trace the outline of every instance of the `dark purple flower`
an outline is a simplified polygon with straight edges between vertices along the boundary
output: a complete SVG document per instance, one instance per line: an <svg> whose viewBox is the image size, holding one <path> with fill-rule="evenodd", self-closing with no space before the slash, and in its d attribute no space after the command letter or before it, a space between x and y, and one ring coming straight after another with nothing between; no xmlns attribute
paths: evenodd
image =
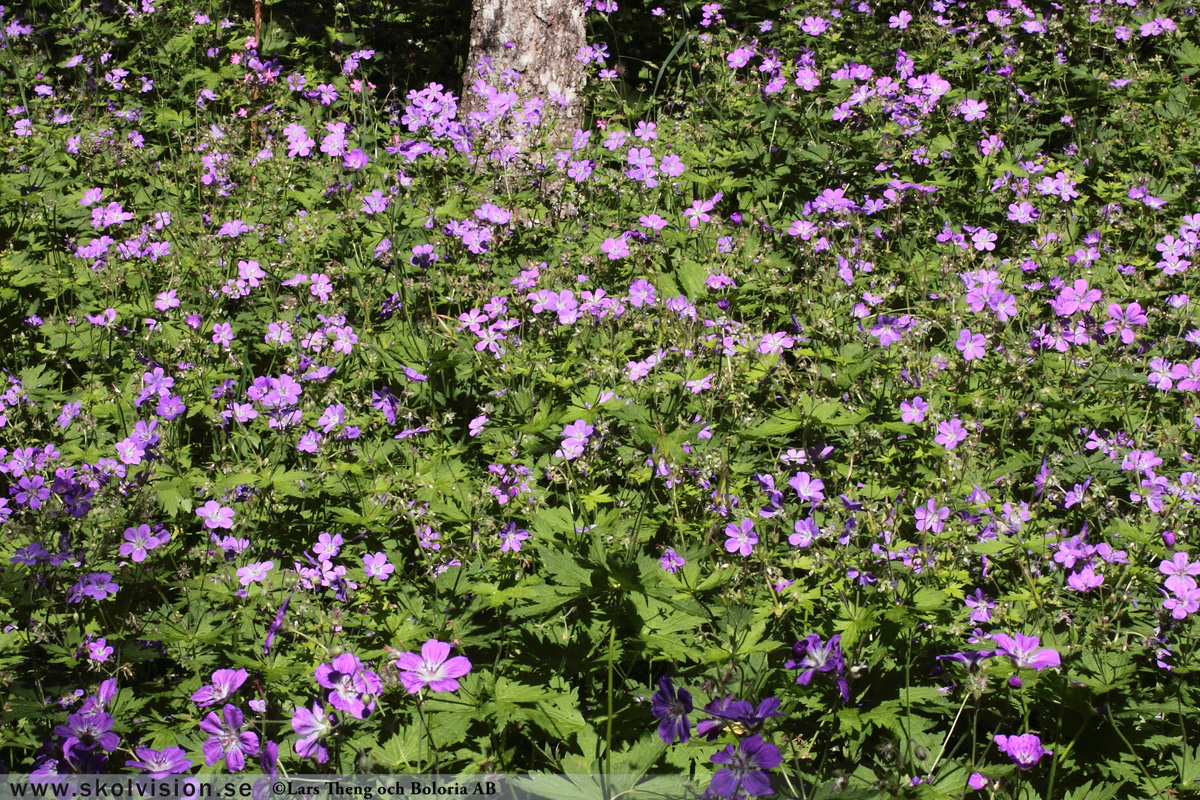
<svg viewBox="0 0 1200 800"><path fill-rule="evenodd" d="M372 712L376 706L374 698L382 691L382 682L377 673L365 668L361 660L351 653L344 653L329 663L322 663L316 668L315 677L319 685L331 690L327 699L334 708L347 713L356 718L361 719Z"/></svg>
<svg viewBox="0 0 1200 800"><path fill-rule="evenodd" d="M775 745L764 742L760 734L755 734L739 741L736 751L733 745L727 745L724 750L710 757L713 763L728 765L714 775L708 792L723 797L734 798L743 793L752 796L768 795L772 793L768 777L762 770L770 769L782 763L782 755Z"/></svg>
<svg viewBox="0 0 1200 800"><path fill-rule="evenodd" d="M68 593L68 603L81 603L84 597L92 597L98 600L103 600L111 595L115 595L119 589L119 585L112 582L112 573L92 573L81 578L71 588Z"/></svg>
<svg viewBox="0 0 1200 800"><path fill-rule="evenodd" d="M714 698L704 707L704 712L715 718L697 722L696 731L698 736L703 736L710 741L715 741L721 730L726 726L726 721L735 719L744 714L752 712L752 707L749 702L738 700L731 696L726 696L719 698Z"/></svg>
<svg viewBox="0 0 1200 800"><path fill-rule="evenodd" d="M64 737L63 752L70 760L82 760L82 755L98 747L107 752L113 752L119 744L121 738L111 731L114 721L112 716L96 707L88 705L80 712L69 715L67 725L60 725L55 728L55 735Z"/></svg>
<svg viewBox="0 0 1200 800"><path fill-rule="evenodd" d="M980 663L987 658L993 656L993 651L988 651L983 651L961 652L945 655L939 655L936 659L943 660L950 660L955 661L965 666L968 670L973 672L977 670Z"/></svg>
<svg viewBox="0 0 1200 800"><path fill-rule="evenodd" d="M276 634L283 625L287 609L294 592L291 592L279 609L274 620L268 628L263 649L263 654L267 655Z"/></svg>
<svg viewBox="0 0 1200 800"><path fill-rule="evenodd" d="M741 728L742 733L755 731L770 717L783 716L778 710L781 702L776 698L765 698L756 708L749 702L727 696L710 701L703 710L716 719L703 720L697 723L697 735L704 736L710 741L715 741L721 729L729 725L735 725Z"/></svg>
<svg viewBox="0 0 1200 800"><path fill-rule="evenodd" d="M268 740L263 747L260 759L260 766L263 774L267 775L274 776L278 773L278 744L272 741Z"/></svg>
<svg viewBox="0 0 1200 800"><path fill-rule="evenodd" d="M687 715L692 711L693 705L690 693L682 689L677 690L669 677L664 675L659 680L659 691L652 696L652 712L656 718L661 720L658 727L658 734L664 743L671 744L676 741L685 742L689 741L691 725Z"/></svg>
<svg viewBox="0 0 1200 800"><path fill-rule="evenodd" d="M211 766L224 759L230 772L239 772L245 767L245 755L253 756L259 753L259 740L256 733L249 731L242 731L244 720L243 712L235 706L226 703L220 718L214 711L209 713L199 726L201 730L211 735L202 746L206 765Z"/></svg>
<svg viewBox="0 0 1200 800"><path fill-rule="evenodd" d="M802 670L796 680L799 685L808 685L817 672L835 672L838 687L844 703L849 700L849 689L845 674L844 656L840 646L840 635L835 635L822 645L819 634L811 633L803 640L796 642L793 648L794 659L785 662L785 668Z"/></svg>
<svg viewBox="0 0 1200 800"><path fill-rule="evenodd" d="M142 747L138 747L135 751L138 760L130 759L126 761L126 766L134 767L148 773L150 778L157 779L162 779L174 774L180 774L189 770L193 765L184 750L178 747L167 747L160 751Z"/></svg>

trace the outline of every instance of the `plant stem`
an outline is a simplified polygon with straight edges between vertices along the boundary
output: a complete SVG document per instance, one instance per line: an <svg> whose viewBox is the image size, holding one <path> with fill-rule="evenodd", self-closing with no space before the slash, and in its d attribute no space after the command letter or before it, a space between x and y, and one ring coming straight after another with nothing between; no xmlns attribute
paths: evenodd
<svg viewBox="0 0 1200 800"><path fill-rule="evenodd" d="M611 759L613 735L613 704L615 625L611 625L610 630L607 664L607 715L605 749L605 766L602 784L604 798L608 797L606 783L607 778L611 771Z"/></svg>

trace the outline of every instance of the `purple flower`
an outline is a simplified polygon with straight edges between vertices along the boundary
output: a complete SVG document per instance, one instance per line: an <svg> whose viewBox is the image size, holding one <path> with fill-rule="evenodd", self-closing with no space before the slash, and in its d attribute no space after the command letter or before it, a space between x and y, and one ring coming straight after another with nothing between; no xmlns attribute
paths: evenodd
<svg viewBox="0 0 1200 800"><path fill-rule="evenodd" d="M34 542L25 547L18 549L10 560L11 563L20 563L29 566L33 566L50 558L50 553L39 542ZM3 513L8 509L0 508L0 517L7 516ZM0 504L6 504L6 500L0 498Z"/></svg>
<svg viewBox="0 0 1200 800"><path fill-rule="evenodd" d="M138 760L130 759L125 762L127 766L136 768L148 773L150 778L157 779L165 778L171 775L185 773L194 765L185 752L181 747L167 747L160 751L139 747L134 750Z"/></svg>
<svg viewBox="0 0 1200 800"><path fill-rule="evenodd" d="M112 582L112 575L108 573L92 573L78 580L68 592L68 602L75 603L81 602L85 596L101 601L106 599L111 595L115 595L119 589L119 585Z"/></svg>
<svg viewBox="0 0 1200 800"><path fill-rule="evenodd" d="M1017 667L1028 667L1039 671L1045 668L1060 665L1061 661L1059 653L1051 648L1038 649L1040 642L1039 638L1017 633L1015 638L1004 634L992 634L990 638L997 644L996 655L1007 655Z"/></svg>
<svg viewBox="0 0 1200 800"><path fill-rule="evenodd" d="M937 660L951 660L959 663L966 667L969 671L974 672L978 671L980 663L996 654L992 651L969 651L937 656Z"/></svg>
<svg viewBox="0 0 1200 800"><path fill-rule="evenodd" d="M824 483L819 479L814 478L806 472L801 472L789 479L789 485L794 489L801 500L807 500L815 504L821 502L824 498Z"/></svg>
<svg viewBox="0 0 1200 800"><path fill-rule="evenodd" d="M631 306L640 308L644 306L649 307L656 305L656 289L652 284L642 278L631 282L628 297Z"/></svg>
<svg viewBox="0 0 1200 800"><path fill-rule="evenodd" d="M1196 580L1189 575L1172 575L1164 581L1165 590L1172 592L1174 596L1168 597L1163 603L1164 609L1171 611L1174 619L1183 619L1189 614L1200 611L1200 589L1197 585Z"/></svg>
<svg viewBox="0 0 1200 800"><path fill-rule="evenodd" d="M713 763L728 765L713 776L710 792L722 797L733 798L744 794L752 796L768 795L772 793L768 777L763 771L778 766L782 761L782 756L777 747L763 741L761 734L755 734L741 740L736 750L733 745L727 745L724 750L710 757Z"/></svg>
<svg viewBox="0 0 1200 800"><path fill-rule="evenodd" d="M1098 289L1091 289L1087 280L1083 279L1076 279L1071 286L1063 288L1055 300L1050 304L1059 316L1068 316L1079 311L1088 312L1094 303L1100 301L1103 293Z"/></svg>
<svg viewBox="0 0 1200 800"><path fill-rule="evenodd" d="M689 209L684 210L684 217L688 219L689 227L694 230L702 222L709 222L711 218L709 214L723 198L723 193L718 193L710 199L704 201L698 200L694 201Z"/></svg>
<svg viewBox="0 0 1200 800"><path fill-rule="evenodd" d="M255 756L259 751L259 740L256 733L249 731L242 731L244 720L243 712L235 706L226 703L220 718L215 712L210 712L200 724L200 729L211 736L203 744L206 765L211 766L224 759L227 767L232 772L239 772L245 767L245 755Z"/></svg>
<svg viewBox="0 0 1200 800"><path fill-rule="evenodd" d="M1173 554L1172 560L1164 560L1160 562L1159 571L1166 576L1196 576L1200 575L1200 561L1195 562L1191 562L1187 553L1182 551L1178 551Z"/></svg>
<svg viewBox="0 0 1200 800"><path fill-rule="evenodd" d="M956 111L968 122L980 120L985 118L988 105L986 102L969 99L964 99Z"/></svg>
<svg viewBox="0 0 1200 800"><path fill-rule="evenodd" d="M928 404L921 396L916 396L910 401L905 401L901 403L901 417L903 422L912 424L924 422L925 417L925 413L928 409Z"/></svg>
<svg viewBox="0 0 1200 800"><path fill-rule="evenodd" d="M630 252L626 243L623 237L614 238L610 237L605 239L601 245L601 249L611 261L630 256Z"/></svg>
<svg viewBox="0 0 1200 800"><path fill-rule="evenodd" d="M344 540L340 534L331 534L328 532L324 532L319 535L317 544L312 547L313 551L319 560L329 560L338 555Z"/></svg>
<svg viewBox="0 0 1200 800"><path fill-rule="evenodd" d="M410 259L410 264L421 269L427 269L439 260L439 255L432 244L416 245L412 250L413 255Z"/></svg>
<svg viewBox="0 0 1200 800"><path fill-rule="evenodd" d="M239 219L235 219L222 225L218 232L218 236L227 236L232 238L236 238L242 234L252 230L246 223Z"/></svg>
<svg viewBox="0 0 1200 800"><path fill-rule="evenodd" d="M753 532L753 521L749 519L743 519L740 524L730 523L725 527L725 533L728 538L724 548L731 553L739 553L744 557L750 556L759 537Z"/></svg>
<svg viewBox="0 0 1200 800"><path fill-rule="evenodd" d="M660 564L661 568L669 572L674 573L687 562L673 550L675 549L668 548L664 551L664 555L660 559Z"/></svg>
<svg viewBox="0 0 1200 800"><path fill-rule="evenodd" d="M214 343L220 346L224 349L228 349L234 339L234 334L230 323L217 323L214 327L214 332L211 338Z"/></svg>
<svg viewBox="0 0 1200 800"><path fill-rule="evenodd" d="M386 555L382 552L378 552L372 555L370 554L363 556L364 568L367 577L384 581L388 579L395 569L394 565L390 564Z"/></svg>
<svg viewBox="0 0 1200 800"><path fill-rule="evenodd" d="M144 561L149 551L162 544L164 540L153 534L149 525L143 524L136 527L127 528L123 535L126 540L120 547L119 552L121 556L130 558L137 563ZM164 535L169 539L169 534Z"/></svg>
<svg viewBox="0 0 1200 800"><path fill-rule="evenodd" d="M474 215L479 219L483 221L499 225L505 225L512 219L512 212L497 206L491 203L485 203L479 209L475 210Z"/></svg>
<svg viewBox="0 0 1200 800"><path fill-rule="evenodd" d="M206 685L192 694L191 700L201 707L211 706L221 702L232 695L248 679L248 672L244 669L231 670L227 669L218 669L212 675L210 685Z"/></svg>
<svg viewBox="0 0 1200 800"><path fill-rule="evenodd" d="M223 506L218 502L211 500L195 512L204 520L205 528L212 530L220 528L229 529L233 527L234 510Z"/></svg>
<svg viewBox="0 0 1200 800"><path fill-rule="evenodd" d="M807 16L799 24L803 31L811 36L820 36L829 26L829 22L822 17L816 16Z"/></svg>
<svg viewBox="0 0 1200 800"><path fill-rule="evenodd" d="M329 751L321 742L333 729L336 718L333 714L327 715L319 702L314 701L311 712L302 706L297 707L291 721L291 725L295 733L302 737L294 743L294 749L301 758L313 758L321 765L329 760Z"/></svg>
<svg viewBox="0 0 1200 800"><path fill-rule="evenodd" d="M1084 592L1088 592L1102 585L1104 581L1103 575L1095 573L1093 566L1089 564L1082 569L1069 575L1067 581L1068 586L1075 591Z"/></svg>
<svg viewBox="0 0 1200 800"><path fill-rule="evenodd" d="M358 719L362 719L376 708L374 697L382 691L382 681L374 671L366 669L361 661L352 653L342 653L330 663L322 663L316 668L315 675L318 685L331 690L327 699L334 708L345 712Z"/></svg>
<svg viewBox="0 0 1200 800"><path fill-rule="evenodd" d="M809 518L803 520L799 520L794 523L794 532L789 535L789 543L794 546L799 547L806 548L812 545L815 540L820 536L821 532L815 521Z"/></svg>
<svg viewBox="0 0 1200 800"><path fill-rule="evenodd" d="M991 609L995 607L995 603L986 596L982 589L977 588L974 594L966 597L964 602L972 611L970 617L971 621L982 623L990 622L991 618Z"/></svg>
<svg viewBox="0 0 1200 800"><path fill-rule="evenodd" d="M274 638L283 625L287 609L294 594L294 590L285 600L279 609L273 621L269 626L266 635L263 650L263 655L267 655L269 651Z"/></svg>
<svg viewBox="0 0 1200 800"><path fill-rule="evenodd" d="M938 429L938 433L935 437L935 442L950 450L955 449L960 443L966 439L967 435L959 418L953 418L953 419L939 423Z"/></svg>
<svg viewBox="0 0 1200 800"><path fill-rule="evenodd" d="M266 579L267 574L274 566L274 561L268 561L264 562L256 562L248 565L237 570L237 574L239 578L239 583L244 587L254 582L261 582Z"/></svg>
<svg viewBox="0 0 1200 800"><path fill-rule="evenodd" d="M69 715L67 725L58 725L54 731L56 736L64 737L63 751L69 759L80 760L88 752L98 747L107 752L113 752L120 743L120 737L111 731L114 721L113 717L89 701L89 705L85 705L81 711Z"/></svg>
<svg viewBox="0 0 1200 800"><path fill-rule="evenodd" d="M730 722L740 727L740 734L755 732L769 718L783 715L778 710L781 704L777 698L765 698L756 708L750 702L739 700L729 696L711 700L703 710L713 718L697 723L696 734L704 736L710 741L715 741L722 729L728 727Z"/></svg>
<svg viewBox="0 0 1200 800"><path fill-rule="evenodd" d="M449 657L451 645L429 638L422 647L420 655L409 652L400 654L394 665L401 670L400 679L406 690L411 694L416 693L427 686L434 692L455 691L460 687L457 679L464 676L471 671L471 663L463 656Z"/></svg>
<svg viewBox="0 0 1200 800"><path fill-rule="evenodd" d="M530 538L529 532L525 529L521 529L517 528L515 523L509 522L498 534L502 541L501 552L519 552L524 541Z"/></svg>
<svg viewBox="0 0 1200 800"><path fill-rule="evenodd" d="M687 742L690 737L691 726L687 715L692 711L693 705L690 693L682 689L677 690L670 678L664 674L659 681L659 690L652 697L652 713L659 719L658 734L664 743L669 745L676 741Z"/></svg>
<svg viewBox="0 0 1200 800"><path fill-rule="evenodd" d="M806 638L795 643L793 647L793 659L785 662L785 668L802 670L795 681L800 685L808 685L817 672L834 672L837 677L838 687L844 703L849 700L849 689L847 680L844 676L845 670L844 656L840 644L840 635L835 635L822 645L819 634L811 633Z"/></svg>
<svg viewBox="0 0 1200 800"><path fill-rule="evenodd" d="M372 215L384 212L390 204L390 198L386 197L381 190L375 190L369 194L364 196L362 203L362 210L364 214Z"/></svg>
<svg viewBox="0 0 1200 800"><path fill-rule="evenodd" d="M1052 751L1046 750L1042 745L1040 738L1034 734L1028 733L1016 736L995 735L994 740L999 750L1009 756L1019 769L1029 769L1036 765L1043 755L1052 755Z"/></svg>
<svg viewBox="0 0 1200 800"><path fill-rule="evenodd" d="M961 352L965 361L972 361L983 357L986 353L986 337L982 334L974 334L968 329L961 329L960 336L955 345L957 349Z"/></svg>
<svg viewBox="0 0 1200 800"><path fill-rule="evenodd" d="M939 534L943 529L945 520L950 516L950 509L946 507L938 507L935 500L930 499L924 507L918 507L915 512L917 523L916 527L920 531L930 530Z"/></svg>

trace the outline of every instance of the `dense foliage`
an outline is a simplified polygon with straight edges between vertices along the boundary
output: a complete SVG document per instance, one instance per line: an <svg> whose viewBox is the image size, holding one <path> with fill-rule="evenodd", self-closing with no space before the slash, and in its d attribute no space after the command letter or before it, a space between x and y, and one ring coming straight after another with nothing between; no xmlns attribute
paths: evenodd
<svg viewBox="0 0 1200 800"><path fill-rule="evenodd" d="M1191 258L1200 244L1200 103L1191 84L1200 66L1195 9L1175 3L811 3L752 12L712 4L628 9L593 3L588 131L557 131L552 107L525 98L519 74L478 76L489 109L462 120L445 85L408 82L439 46L410 33L402 54L341 4L324 38L306 37L268 5L259 43L252 19L224 7L37 1L3 13L0 217L0 687L0 760L16 773L321 772L684 774L710 796L1104 798L1194 796L1199 778L1200 557L1191 527L1200 488L1194 469L1200 363ZM528 127L525 151L493 133L515 117Z"/></svg>

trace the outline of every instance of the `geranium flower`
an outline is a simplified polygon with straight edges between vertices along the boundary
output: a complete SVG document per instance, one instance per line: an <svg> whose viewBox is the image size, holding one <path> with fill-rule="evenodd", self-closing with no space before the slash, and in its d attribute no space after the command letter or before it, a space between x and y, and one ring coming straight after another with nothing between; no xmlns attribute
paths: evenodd
<svg viewBox="0 0 1200 800"><path fill-rule="evenodd" d="M725 544L725 549L731 553L738 553L744 557L750 556L759 538L753 531L753 521L749 519L743 519L740 524L730 523L725 527L725 533L728 538Z"/></svg>
<svg viewBox="0 0 1200 800"><path fill-rule="evenodd" d="M212 674L211 684L203 687L192 694L191 698L198 706L203 707L214 705L231 696L248 678L248 672L244 669L231 670L227 669L218 669Z"/></svg>
<svg viewBox="0 0 1200 800"><path fill-rule="evenodd" d="M961 422L957 417L953 419L939 423L938 428L938 432L934 441L949 450L953 450L963 441L967 438L967 434Z"/></svg>
<svg viewBox="0 0 1200 800"><path fill-rule="evenodd" d="M434 692L455 691L460 687L457 678L465 676L471 669L471 664L467 658L460 656L449 658L451 649L450 645L431 638L422 646L420 655L410 652L401 654L394 664L401 670L400 679L408 693L416 693L427 686Z"/></svg>
<svg viewBox="0 0 1200 800"><path fill-rule="evenodd" d="M950 509L946 507L939 507L934 499L930 499L925 506L917 508L915 512L916 526L919 531L930 530L939 534L943 529L945 520L950 516Z"/></svg>
<svg viewBox="0 0 1200 800"><path fill-rule="evenodd" d="M274 566L274 561L268 561L264 562L256 562L248 565L237 570L237 574L239 578L239 583L243 586L247 586L251 583L256 582L261 582L266 579L267 574Z"/></svg>
<svg viewBox="0 0 1200 800"><path fill-rule="evenodd" d="M373 711L375 707L374 697L382 691L382 681L374 671L366 669L361 660L351 653L342 653L330 663L322 663L316 668L315 677L319 685L331 690L327 699L334 708L345 712L358 719L362 719Z"/></svg>
<svg viewBox="0 0 1200 800"><path fill-rule="evenodd" d="M665 744L671 744L676 741L687 742L690 737L691 726L687 715L692 711L693 705L691 695L685 690L676 688L670 678L664 674L659 681L659 689L652 697L652 712L660 721L657 733Z"/></svg>
<svg viewBox="0 0 1200 800"><path fill-rule="evenodd" d="M383 581L387 580L395 568L388 560L386 555L382 551L376 553L363 556L364 568L367 577L377 579Z"/></svg>
<svg viewBox="0 0 1200 800"><path fill-rule="evenodd" d="M722 797L733 798L743 793L752 796L768 795L772 793L769 780L764 770L778 766L782 761L782 756L778 748L771 744L763 741L761 734L755 734L739 741L736 751L733 745L727 745L725 749L709 758L714 763L728 765L713 776L710 791Z"/></svg>
<svg viewBox="0 0 1200 800"><path fill-rule="evenodd" d="M337 718L331 714L327 715L321 704L314 700L311 711L301 706L297 707L291 720L291 725L295 733L302 737L294 743L294 749L301 758L314 758L317 763L322 764L328 761L329 753L322 741L332 730Z"/></svg>
<svg viewBox="0 0 1200 800"><path fill-rule="evenodd" d="M1059 653L1051 648L1038 648L1040 642L1039 638L1018 633L1013 637L1003 634L992 634L990 638L998 645L996 655L1007 655L1017 667L1028 667L1039 671L1048 667L1060 665L1061 661Z"/></svg>
<svg viewBox="0 0 1200 800"><path fill-rule="evenodd" d="M137 747L134 752L138 759L130 759L125 762L127 766L136 768L148 773L148 777L155 779L162 779L174 774L181 774L186 772L193 766L193 762L188 758L186 753L181 747L167 747L160 751L142 747Z"/></svg>
<svg viewBox="0 0 1200 800"><path fill-rule="evenodd" d="M216 501L210 500L195 512L204 522L205 528L212 530L220 528L229 529L233 527L234 510L223 506Z"/></svg>
<svg viewBox="0 0 1200 800"><path fill-rule="evenodd" d="M121 556L131 558L135 563L144 561L149 551L154 549L163 542L156 536L152 534L150 526L145 523L136 527L130 527L125 530L123 535L126 540L118 549Z"/></svg>
<svg viewBox="0 0 1200 800"><path fill-rule="evenodd" d="M1029 769L1036 765L1040 758L1046 755L1051 755L1053 751L1045 750L1039 737L1031 733L1016 736L996 735L994 739L999 750L1009 756L1019 769Z"/></svg>
<svg viewBox="0 0 1200 800"><path fill-rule="evenodd" d="M63 751L70 758L78 759L85 753L98 747L107 752L114 752L120 743L120 737L111 731L114 721L113 717L96 706L85 706L80 712L69 714L67 725L60 725L55 728L54 734L63 738Z"/></svg>
<svg viewBox="0 0 1200 800"><path fill-rule="evenodd" d="M210 712L200 724L199 728L210 735L203 745L206 766L211 766L224 759L227 767L232 772L239 772L245 767L245 755L255 756L259 751L259 740L257 734L251 731L243 731L244 716L241 710L230 704L225 704L220 718L215 712Z"/></svg>
<svg viewBox="0 0 1200 800"><path fill-rule="evenodd" d="M808 685L817 672L834 672L837 677L838 687L844 703L849 700L849 689L847 680L844 676L845 670L844 655L840 646L840 635L835 635L822 645L819 634L811 633L806 638L795 643L793 647L794 659L785 662L785 669L800 669L801 673L797 676L796 681L798 685Z"/></svg>

